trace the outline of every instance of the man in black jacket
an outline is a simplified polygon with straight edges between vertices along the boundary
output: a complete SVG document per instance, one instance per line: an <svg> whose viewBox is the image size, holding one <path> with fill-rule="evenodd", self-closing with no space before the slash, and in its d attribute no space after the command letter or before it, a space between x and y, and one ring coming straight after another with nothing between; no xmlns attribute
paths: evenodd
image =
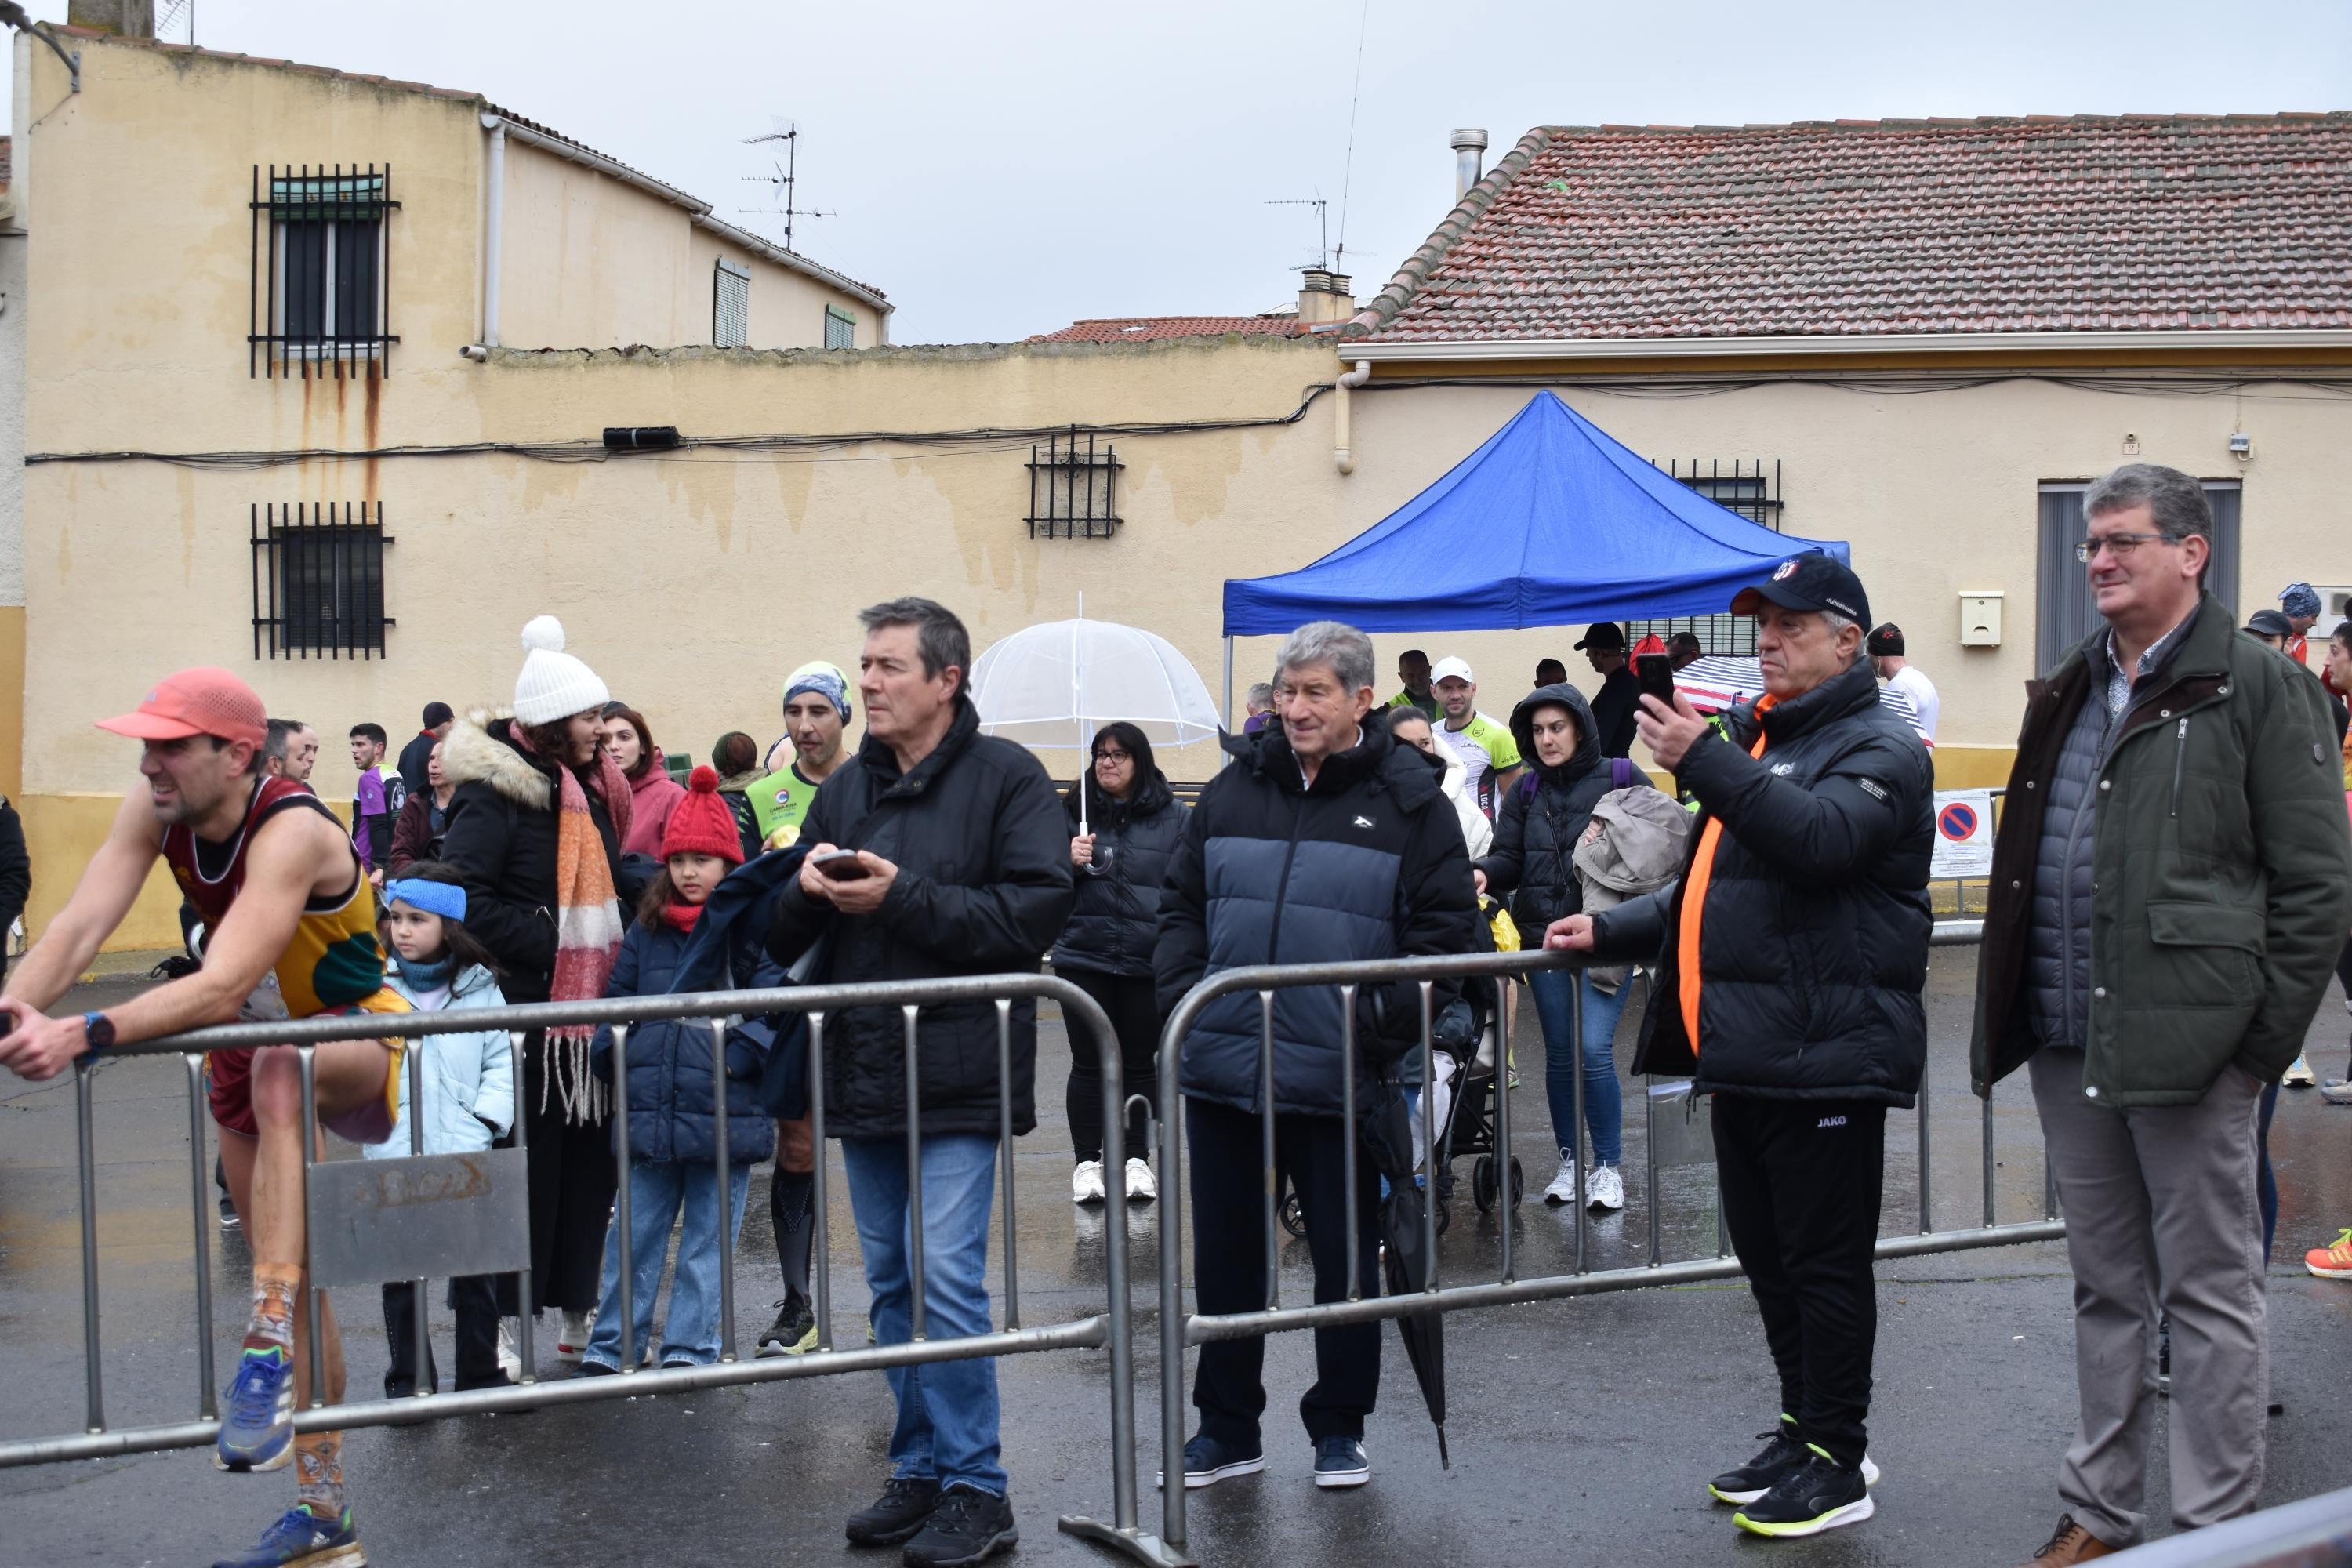
<svg viewBox="0 0 2352 1568"><path fill-rule="evenodd" d="M1870 1517L1866 1428L1876 1316L1872 1267L1882 1192L1885 1111L1913 1105L1925 1058L1924 984L1931 917L1926 888L1933 837L1929 754L1906 723L1880 708L1874 673L1862 654L1869 606L1858 578L1826 554L1796 556L1732 600L1732 613L1755 615L1766 694L1730 711L1720 736L1679 696L1671 708L1645 695L1637 722L1644 744L1703 807L1680 883L1596 915L1574 915L1551 926L1546 945L1657 963L1634 1072L1696 1076L1696 1090L1710 1093L1725 1220L1761 1314L1781 1384L1780 1417L1760 1454L1709 1486L1741 1527L1767 1536L1806 1535Z"/></svg>
<svg viewBox="0 0 2352 1568"><path fill-rule="evenodd" d="M1063 928L1075 898L1066 818L1046 772L1014 742L982 735L964 683L971 656L965 626L941 605L909 597L867 608L859 679L867 732L858 753L823 783L800 829L810 848L800 877L779 894L770 933L772 956L788 966L822 941L812 982L842 984L1034 970ZM1034 1128L1034 1002L1013 1003L1010 1082L998 1077L998 1005L985 1000L926 1006L916 1024L926 1331L932 1339L984 1334L992 1329L985 1277L992 1194L1003 1096L1017 1136ZM999 1402L993 1360L967 1360L889 1371L899 1417L888 1450L894 1470L879 1500L847 1521L847 1538L860 1545L906 1544L908 1564L974 1563L1018 1542L998 1437ZM845 1007L827 1027L823 1089L827 1131L840 1139L880 1344L912 1339L905 1026L899 1006Z"/></svg>
<svg viewBox="0 0 2352 1568"><path fill-rule="evenodd" d="M19 816L12 803L0 795L0 978L5 978L8 961L7 947L14 922L22 915L31 887L31 868Z"/></svg>
<svg viewBox="0 0 2352 1568"><path fill-rule="evenodd" d="M1235 761L1205 789L1179 843L1163 893L1155 973L1163 1014L1205 975L1241 965L1370 960L1473 950L1476 904L1459 820L1443 793L1442 763L1364 721L1373 703L1372 643L1360 630L1327 620L1294 631L1278 656L1280 726L1225 742ZM1232 994L1204 1007L1181 1046L1199 1310L1209 1315L1251 1310L1265 1301L1265 1249L1254 1237L1262 1223L1260 1004L1255 994ZM1305 1214L1318 1302L1348 1295L1341 1049L1370 1045L1372 1056L1395 1060L1419 1035L1417 985L1365 986L1356 1043L1338 1046L1339 992L1329 987L1277 990L1273 1008L1276 1159ZM1321 1488L1360 1486L1370 1476L1361 1439L1378 1384L1381 1324L1367 1322L1316 1331L1318 1381L1300 1403ZM1194 1390L1202 1427L1185 1447L1183 1485L1193 1488L1262 1469L1262 1337L1203 1344ZM1357 1161L1358 1288L1378 1295L1378 1174L1369 1157ZM1359 1061L1358 1115L1370 1109L1374 1066Z"/></svg>

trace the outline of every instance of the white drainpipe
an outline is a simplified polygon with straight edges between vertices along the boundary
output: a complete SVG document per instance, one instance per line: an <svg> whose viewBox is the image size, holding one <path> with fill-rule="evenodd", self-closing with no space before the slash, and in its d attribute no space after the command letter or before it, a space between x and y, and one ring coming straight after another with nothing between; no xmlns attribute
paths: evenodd
<svg viewBox="0 0 2352 1568"><path fill-rule="evenodd" d="M1351 370L1336 378L1337 402L1335 412L1335 466L1341 475L1351 474L1353 468L1351 443L1351 390L1363 385L1369 380L1371 370L1370 361L1358 360Z"/></svg>
<svg viewBox="0 0 2352 1568"><path fill-rule="evenodd" d="M480 119L489 133L487 182L488 186L484 265L483 311L480 343L487 348L499 345L500 284L506 152L506 122L502 117L485 113Z"/></svg>

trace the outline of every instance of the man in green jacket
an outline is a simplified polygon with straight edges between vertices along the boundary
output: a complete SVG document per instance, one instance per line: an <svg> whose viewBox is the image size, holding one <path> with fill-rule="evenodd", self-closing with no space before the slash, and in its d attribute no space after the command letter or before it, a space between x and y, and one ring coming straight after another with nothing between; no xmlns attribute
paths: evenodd
<svg viewBox="0 0 2352 1568"><path fill-rule="evenodd" d="M2210 511L2198 481L2172 468L2133 463L2094 483L2084 497L2087 536L2077 548L2105 626L2028 689L2027 708L1996 846L1970 1058L1977 1092L2028 1063L2075 1273L2079 1430L2059 1472L2065 1513L2035 1563L2071 1564L2127 1548L2141 1537L2158 1310L2172 1322L2171 1500L2175 1524L2196 1528L2253 1510L2263 1473L2268 1366L2254 1132L2259 1094L2295 1060L2352 917L2352 853L2330 722L2315 681L2275 651L2237 630L2227 609L2201 591L2212 548Z"/></svg>

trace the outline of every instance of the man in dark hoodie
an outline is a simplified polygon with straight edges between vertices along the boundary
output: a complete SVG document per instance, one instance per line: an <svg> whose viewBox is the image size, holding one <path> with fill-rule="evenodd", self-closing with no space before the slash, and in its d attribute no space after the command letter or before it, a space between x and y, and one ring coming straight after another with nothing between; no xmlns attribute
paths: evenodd
<svg viewBox="0 0 2352 1568"><path fill-rule="evenodd" d="M1594 915L1576 914L1550 928L1546 945L1656 963L1633 1071L1696 1079L1696 1091L1710 1094L1725 1221L1759 1311L1781 1385L1780 1417L1762 1452L1709 1485L1740 1528L1767 1536L1802 1536L1870 1518L1875 1469L1865 1453L1876 1318L1873 1262L1883 1184L1885 1110L1913 1106L1926 1056L1924 987L1931 920L1927 887L1934 830L1929 755L1907 724L1883 707L1864 648L1868 601L1853 572L1825 554L1792 556L1730 602L1732 614L1755 616L1766 694L1730 711L1719 735L1679 696L1671 706L1645 696L1636 722L1643 743L1702 806L1680 882Z"/></svg>
<svg viewBox="0 0 2352 1568"><path fill-rule="evenodd" d="M1163 889L1155 973L1163 1015L1205 975L1242 965L1351 961L1473 951L1476 903L1460 825L1442 789L1442 764L1365 721L1374 702L1372 642L1357 628L1325 620L1292 632L1277 657L1280 725L1224 742L1236 762L1210 783L1184 827ZM1248 1310L1265 1301L1265 1249L1249 1241L1262 1222L1259 1000L1234 994L1204 1007L1181 1046L1180 1083L1186 1103L1198 1309L1208 1315ZM1342 1063L1331 1026L1340 1003L1335 987L1279 990L1273 1005L1276 1163L1299 1198L1316 1270L1315 1300L1335 1301L1348 1295ZM1378 1389L1381 1325L1365 1322L1316 1331L1318 1381L1300 1402L1320 1488L1359 1487L1370 1478L1361 1436ZM1193 1394L1202 1426L1184 1450L1182 1485L1194 1488L1263 1469L1262 1338L1203 1344ZM1364 986L1354 1047L1381 1060L1400 1057L1419 1033L1417 985ZM1378 1173L1370 1159L1357 1161L1358 1288L1378 1295ZM1375 1073L1369 1061L1357 1071L1360 1116L1369 1108Z"/></svg>

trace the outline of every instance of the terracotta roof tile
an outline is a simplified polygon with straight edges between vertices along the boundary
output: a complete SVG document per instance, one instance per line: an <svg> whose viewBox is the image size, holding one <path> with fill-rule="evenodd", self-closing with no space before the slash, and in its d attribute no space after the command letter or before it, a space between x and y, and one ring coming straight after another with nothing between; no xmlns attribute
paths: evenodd
<svg viewBox="0 0 2352 1568"><path fill-rule="evenodd" d="M1718 130L1674 127L1543 128L1530 133L1470 194L1350 327L1376 342L2263 328L2352 329L2352 112L2315 114L2091 117L1815 122Z"/></svg>
<svg viewBox="0 0 2352 1568"><path fill-rule="evenodd" d="M1267 316L1155 316L1083 320L1057 331L1031 337L1029 342L1119 342L1234 334L1299 336L1307 331L1293 314Z"/></svg>

